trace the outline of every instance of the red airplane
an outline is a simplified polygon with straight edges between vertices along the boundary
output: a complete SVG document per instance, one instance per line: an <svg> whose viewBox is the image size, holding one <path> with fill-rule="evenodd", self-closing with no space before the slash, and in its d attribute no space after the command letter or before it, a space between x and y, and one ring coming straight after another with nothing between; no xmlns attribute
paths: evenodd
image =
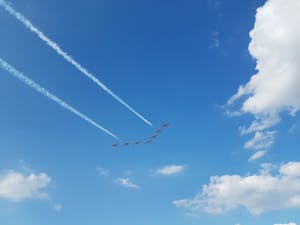
<svg viewBox="0 0 300 225"><path fill-rule="evenodd" d="M135 144L137 145L141 143L140 141L136 141Z"/></svg>
<svg viewBox="0 0 300 225"><path fill-rule="evenodd" d="M157 138L157 135L152 135L151 138L153 139Z"/></svg>
<svg viewBox="0 0 300 225"><path fill-rule="evenodd" d="M129 146L129 144L131 143L128 142L124 143L124 146Z"/></svg>
<svg viewBox="0 0 300 225"><path fill-rule="evenodd" d="M169 125L170 124L166 123L162 125L163 128L167 128Z"/></svg>
<svg viewBox="0 0 300 225"><path fill-rule="evenodd" d="M148 144L152 143L152 140L148 140L147 142L146 140L146 144Z"/></svg>
<svg viewBox="0 0 300 225"><path fill-rule="evenodd" d="M112 147L118 147L119 144L112 144Z"/></svg>

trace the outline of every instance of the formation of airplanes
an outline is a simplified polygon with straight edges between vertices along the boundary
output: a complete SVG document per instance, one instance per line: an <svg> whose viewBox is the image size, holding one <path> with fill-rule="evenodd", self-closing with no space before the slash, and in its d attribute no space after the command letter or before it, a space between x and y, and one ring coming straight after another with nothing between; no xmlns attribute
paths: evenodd
<svg viewBox="0 0 300 225"><path fill-rule="evenodd" d="M155 134L152 134L149 139L148 139L145 141L137 141L130 143L131 142L126 142L121 144L117 143L113 143L112 146L113 148L117 148L123 146L128 147L130 145L134 145L147 144L151 144L155 138L156 139L162 132L164 128L165 129L169 127L169 124L167 123L165 123L161 125L161 127L155 130Z"/></svg>

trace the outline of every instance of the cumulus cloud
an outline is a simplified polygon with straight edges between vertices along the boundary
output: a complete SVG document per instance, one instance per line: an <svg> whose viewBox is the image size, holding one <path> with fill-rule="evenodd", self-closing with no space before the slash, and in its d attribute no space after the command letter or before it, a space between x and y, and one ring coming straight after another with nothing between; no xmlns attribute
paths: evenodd
<svg viewBox="0 0 300 225"><path fill-rule="evenodd" d="M32 198L40 198L44 199L49 197L45 190L51 182L51 178L45 173L35 174L32 173L27 176L13 171L10 171L0 177L0 198L4 198L16 202Z"/></svg>
<svg viewBox="0 0 300 225"><path fill-rule="evenodd" d="M258 151L254 153L248 160L250 162L257 160L260 158L261 158L268 152L266 151Z"/></svg>
<svg viewBox="0 0 300 225"><path fill-rule="evenodd" d="M290 162L290 163L282 165L280 168L280 173L287 176L292 177L300 177L300 162Z"/></svg>
<svg viewBox="0 0 300 225"><path fill-rule="evenodd" d="M132 182L130 178L119 178L115 180L115 183L121 186L132 189L138 189L140 188L139 185L135 184L133 181Z"/></svg>
<svg viewBox="0 0 300 225"><path fill-rule="evenodd" d="M273 144L274 133L267 132L280 121L280 114L283 112L289 112L289 114L294 116L300 109L300 66L299 62L300 52L300 13L300 4L299 0L268 0L265 5L257 9L257 11L254 28L250 33L251 41L249 45L249 52L256 61L256 67L257 73L252 76L248 83L239 87L238 92L228 100L229 106L238 100L242 103L238 111L232 114L238 115L247 113L254 116L254 121L247 127L241 128L241 134L248 134L253 133L261 139L266 139L265 146L258 145L250 141L245 147L257 149L269 147Z"/></svg>
<svg viewBox="0 0 300 225"><path fill-rule="evenodd" d="M231 175L215 176L210 178L210 183L203 186L202 191L192 198L177 200L173 201L173 205L184 208L191 213L198 213L202 211L211 214L222 214L241 206L247 209L251 214L258 215L265 212L300 207L300 162L291 162L286 164L282 164L279 168L269 164L264 164L262 170L257 174L243 176L237 175ZM277 168L274 175L271 174L271 169Z"/></svg>
<svg viewBox="0 0 300 225"><path fill-rule="evenodd" d="M156 173L157 175L161 175L168 176L177 174L183 172L183 171L185 168L185 166L181 165L169 165L167 166L166 166L157 170Z"/></svg>

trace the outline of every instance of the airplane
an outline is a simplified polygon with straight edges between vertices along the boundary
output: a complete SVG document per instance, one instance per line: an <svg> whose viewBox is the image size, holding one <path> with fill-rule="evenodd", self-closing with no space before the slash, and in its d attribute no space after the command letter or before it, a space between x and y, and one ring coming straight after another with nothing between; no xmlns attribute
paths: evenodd
<svg viewBox="0 0 300 225"><path fill-rule="evenodd" d="M141 143L140 141L136 141L135 144L137 145Z"/></svg>
<svg viewBox="0 0 300 225"><path fill-rule="evenodd" d="M119 144L112 144L112 147L118 147Z"/></svg>
<svg viewBox="0 0 300 225"><path fill-rule="evenodd" d="M129 144L131 143L128 142L124 143L124 146L129 146Z"/></svg>
<svg viewBox="0 0 300 225"><path fill-rule="evenodd" d="M161 130L157 129L159 130L156 130L156 133L161 133Z"/></svg>
<svg viewBox="0 0 300 225"><path fill-rule="evenodd" d="M146 144L148 144L152 143L152 140L148 140L147 142L146 140Z"/></svg>
<svg viewBox="0 0 300 225"><path fill-rule="evenodd" d="M157 135L152 135L151 138L153 139L157 138Z"/></svg>
<svg viewBox="0 0 300 225"><path fill-rule="evenodd" d="M170 124L166 123L161 126L164 128L166 128L170 126L168 125Z"/></svg>

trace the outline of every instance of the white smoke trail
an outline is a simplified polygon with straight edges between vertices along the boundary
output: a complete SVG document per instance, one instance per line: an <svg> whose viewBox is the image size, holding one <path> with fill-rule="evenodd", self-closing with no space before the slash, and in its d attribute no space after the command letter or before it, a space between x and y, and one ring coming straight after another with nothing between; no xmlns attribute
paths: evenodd
<svg viewBox="0 0 300 225"><path fill-rule="evenodd" d="M21 81L41 94L55 102L64 108L78 116L84 120L89 123L108 134L113 137L119 140L119 138L108 130L103 127L95 122L91 119L74 108L56 96L51 93L47 90L39 85L29 78L25 76L22 72L20 72L13 67L13 66L9 64L4 60L0 57L0 65L3 69L7 71L13 76Z"/></svg>
<svg viewBox="0 0 300 225"><path fill-rule="evenodd" d="M22 23L24 24L26 28L27 28L34 33L38 35L38 37L54 50L60 55L68 62L74 66L76 68L82 73L89 78L100 87L124 106L149 125L152 126L151 122L150 122L139 113L130 106L123 100L92 74L89 72L76 61L66 52L61 49L58 44L53 41L50 39L41 31L36 27L26 18L20 13L18 12L13 8L6 2L4 0L0 0L0 6L2 6L6 11L17 19Z"/></svg>

